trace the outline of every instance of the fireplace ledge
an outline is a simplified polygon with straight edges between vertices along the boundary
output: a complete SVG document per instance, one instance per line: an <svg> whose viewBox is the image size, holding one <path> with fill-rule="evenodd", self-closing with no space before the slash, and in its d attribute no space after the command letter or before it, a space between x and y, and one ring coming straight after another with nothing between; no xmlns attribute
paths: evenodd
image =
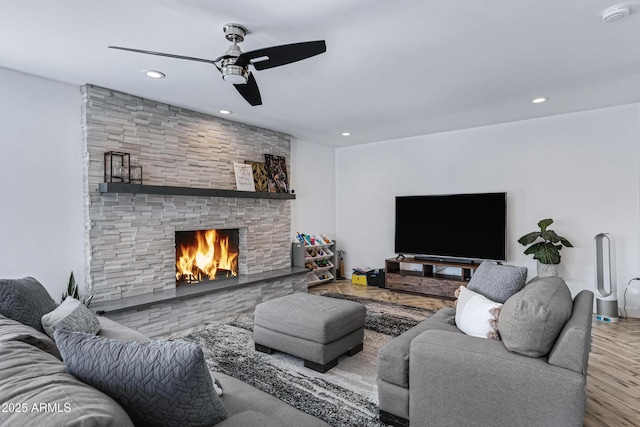
<svg viewBox="0 0 640 427"><path fill-rule="evenodd" d="M296 199L295 194L283 193L255 192L218 189L185 187L132 184L108 182L99 183L98 190L101 193L118 193L141 194L168 195L176 195L210 197L225 197L246 198L269 199Z"/></svg>
<svg viewBox="0 0 640 427"><path fill-rule="evenodd" d="M298 267L290 267L271 271L247 275L241 275L237 277L223 280L194 285L187 285L161 292L150 293L127 297L122 298L118 300L107 301L94 304L90 307L99 315L107 315L136 309L139 310L160 303L166 303L193 298L213 293L247 286L266 281L280 279L308 273L309 269Z"/></svg>

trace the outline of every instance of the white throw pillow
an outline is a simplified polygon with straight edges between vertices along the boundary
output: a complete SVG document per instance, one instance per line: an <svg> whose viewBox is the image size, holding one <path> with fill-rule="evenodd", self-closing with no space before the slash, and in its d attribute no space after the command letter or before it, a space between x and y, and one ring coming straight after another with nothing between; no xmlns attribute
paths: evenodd
<svg viewBox="0 0 640 427"><path fill-rule="evenodd" d="M42 326L47 334L53 339L54 331L60 329L70 331L89 333L95 335L100 331L100 324L96 315L79 301L69 296L56 308L52 311L42 316L41 320Z"/></svg>
<svg viewBox="0 0 640 427"><path fill-rule="evenodd" d="M484 338L499 339L496 328L499 308L503 307L501 303L494 302L483 296L470 290L461 285L457 303L455 319L457 327L467 335Z"/></svg>

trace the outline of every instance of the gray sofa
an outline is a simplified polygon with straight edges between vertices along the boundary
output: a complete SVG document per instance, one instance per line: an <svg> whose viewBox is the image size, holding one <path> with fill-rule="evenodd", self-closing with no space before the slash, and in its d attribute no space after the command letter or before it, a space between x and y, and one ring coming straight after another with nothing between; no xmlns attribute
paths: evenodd
<svg viewBox="0 0 640 427"><path fill-rule="evenodd" d="M568 320L555 320L553 310L538 302L542 297L549 305L562 298L557 295L558 289L567 294L568 290L561 278L551 278L535 278L505 302L500 316L498 329L503 336L501 341L469 336L460 331L455 324L456 309L445 308L383 346L378 353L378 385L380 416L383 421L396 426L450 426L473 425L509 426L583 426L586 397L585 390L593 311L593 292L581 291L572 302ZM523 354L533 338L537 345L544 339L548 340L547 347L532 356ZM559 322L555 338L548 334L552 322ZM536 329L529 336L527 330Z"/></svg>
<svg viewBox="0 0 640 427"><path fill-rule="evenodd" d="M122 427L134 425L130 411L116 402L117 396L113 398L71 374L66 356L64 363L61 356L74 347L63 346L57 341L61 334L75 336L78 332L55 331L56 342L40 330L36 329L37 325L27 325L15 319L29 317L37 308L14 310L16 300L12 290L5 291L15 285L35 286L39 285L33 278L24 282L0 280L0 425L13 426L41 425L88 426L117 426ZM214 425L222 427L244 427L249 425L274 426L294 425L299 426L329 426L324 422L298 410L274 397L238 380L220 373L212 373L223 390L221 399L227 417ZM97 336L110 339L92 341L124 342L145 348L155 342L135 331L102 316L98 319L100 331ZM110 377L135 362L128 360L116 360L99 365L108 371L106 375ZM198 424L174 423L136 423L136 425L204 425ZM144 384L137 389L135 383L133 393L145 394ZM79 352L74 358L100 357ZM172 394L171 385L165 390L160 390L160 394ZM33 293L29 292L30 303L34 302Z"/></svg>

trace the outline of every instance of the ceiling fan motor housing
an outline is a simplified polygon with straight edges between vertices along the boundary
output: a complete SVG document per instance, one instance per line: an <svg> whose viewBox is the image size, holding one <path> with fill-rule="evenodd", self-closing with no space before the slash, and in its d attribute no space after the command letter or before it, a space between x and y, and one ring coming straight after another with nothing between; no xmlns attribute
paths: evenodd
<svg viewBox="0 0 640 427"><path fill-rule="evenodd" d="M248 67L244 67L235 65L236 60L242 53L237 43L242 42L247 33L246 28L238 24L226 24L223 28L227 40L231 41L232 43L226 51L225 54L226 58L222 60L222 65L220 71L224 80L233 84L246 84L248 80Z"/></svg>

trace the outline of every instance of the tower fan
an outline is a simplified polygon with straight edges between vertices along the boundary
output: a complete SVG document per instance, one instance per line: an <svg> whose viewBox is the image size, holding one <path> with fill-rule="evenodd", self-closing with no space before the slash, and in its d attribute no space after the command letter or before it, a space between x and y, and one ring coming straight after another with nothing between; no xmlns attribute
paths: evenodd
<svg viewBox="0 0 640 427"><path fill-rule="evenodd" d="M614 323L618 322L618 315L617 290L614 271L612 267L612 243L607 233L600 233L594 237L595 273L596 314L596 319L600 321Z"/></svg>

